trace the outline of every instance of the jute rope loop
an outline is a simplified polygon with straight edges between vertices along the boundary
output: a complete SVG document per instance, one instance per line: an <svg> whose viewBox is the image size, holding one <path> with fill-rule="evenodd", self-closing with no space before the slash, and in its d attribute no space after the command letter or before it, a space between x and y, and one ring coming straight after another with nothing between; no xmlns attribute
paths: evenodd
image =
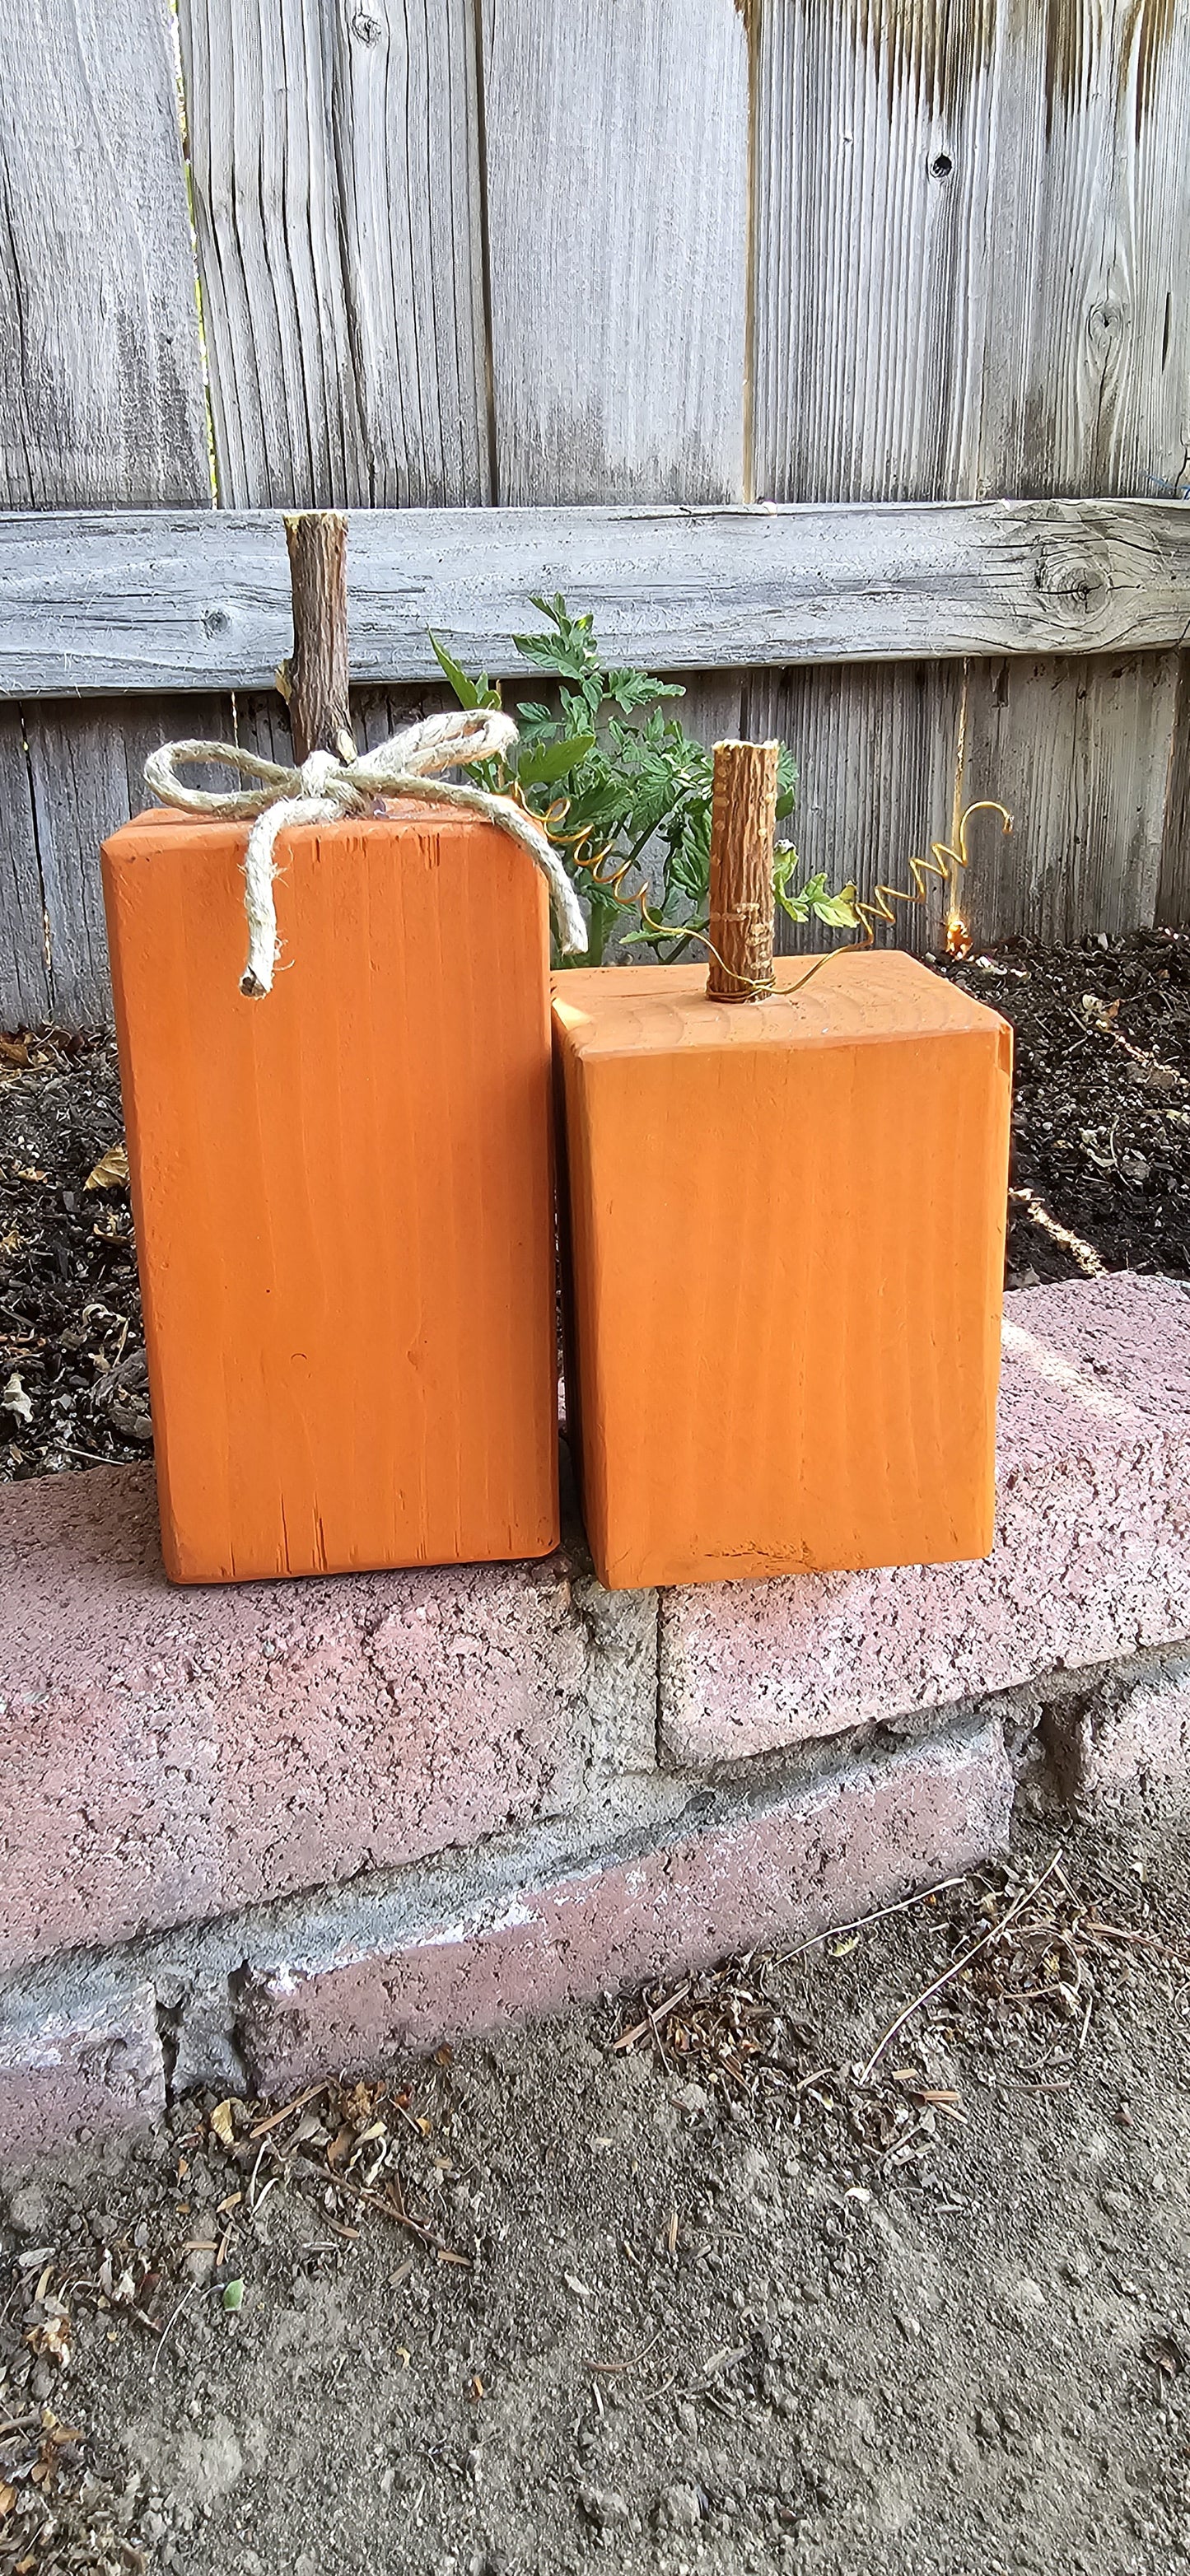
<svg viewBox="0 0 1190 2576"><path fill-rule="evenodd" d="M252 999L270 991L277 961L277 927L273 891L276 843L291 828L380 810L384 799L403 795L478 812L519 843L547 879L556 933L564 955L583 954L588 944L584 918L569 876L538 822L509 798L441 779L436 772L503 754L518 737L515 722L502 712L484 709L432 716L349 761L320 750L296 768L268 762L230 743L185 739L164 745L146 761L144 776L150 792L162 802L219 820L252 820L243 866L249 953L239 989ZM182 784L179 767L209 762L234 770L245 784L236 792L215 793Z"/></svg>

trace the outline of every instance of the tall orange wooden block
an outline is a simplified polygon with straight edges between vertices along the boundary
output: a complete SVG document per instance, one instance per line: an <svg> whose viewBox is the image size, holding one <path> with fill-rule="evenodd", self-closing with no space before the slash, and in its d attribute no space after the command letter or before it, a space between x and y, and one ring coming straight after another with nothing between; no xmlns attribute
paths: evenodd
<svg viewBox="0 0 1190 2576"><path fill-rule="evenodd" d="M194 821L173 811L147 813L106 843L103 868L167 1569L178 1582L542 1555L557 1542L556 1358L550 1118L547 901L543 879L507 835L480 818L411 807L289 834L276 887L283 969L265 1000L242 997L244 825Z"/></svg>
<svg viewBox="0 0 1190 2576"><path fill-rule="evenodd" d="M900 952L839 953L802 987L755 1004L708 1000L704 966L568 971L554 987L555 1050L564 1105L568 1255L568 1394L588 1536L602 1581L620 1587L979 1557L990 1551L1010 1108L1011 1030L996 1016ZM804 978L805 962L779 961L778 987Z"/></svg>

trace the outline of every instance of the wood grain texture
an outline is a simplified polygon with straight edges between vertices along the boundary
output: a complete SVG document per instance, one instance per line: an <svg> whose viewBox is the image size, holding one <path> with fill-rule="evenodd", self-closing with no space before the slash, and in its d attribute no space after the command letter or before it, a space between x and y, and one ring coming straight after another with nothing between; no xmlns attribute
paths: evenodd
<svg viewBox="0 0 1190 2576"><path fill-rule="evenodd" d="M388 691L379 689L351 689L349 702L351 731L359 749L372 749L420 718L455 707L456 701L444 684ZM293 759L293 746L287 711L277 690L239 695L235 701L235 738L242 746L265 758L285 764Z"/></svg>
<svg viewBox="0 0 1190 2576"><path fill-rule="evenodd" d="M999 1019L905 956L850 955L836 959L799 994L786 965L773 998L752 1010L712 1002L698 965L559 977L553 1017L567 1112L568 1417L575 1395L583 1516L600 1580L612 1587L726 1579L981 1556L991 1548L994 1517L994 1434L1007 1176L1011 1034Z"/></svg>
<svg viewBox="0 0 1190 2576"><path fill-rule="evenodd" d="M1190 163L1185 142L1190 110L1190 17L1174 0L1063 0L1059 7L999 11L996 69L998 140L985 235L990 247L989 328L983 352L978 490L1178 495L1187 489L1186 351L1190 324L1190 277L1184 248L1190 219Z"/></svg>
<svg viewBox="0 0 1190 2576"><path fill-rule="evenodd" d="M1066 662L1056 659L813 671L751 681L746 701L751 734L778 733L800 761L798 804L787 828L807 871L824 867L833 886L853 879L865 898L880 881L913 893L909 859L950 838L961 806L989 796L1005 803L1014 821L1007 839L993 816L976 821L961 902L978 942L1025 932L1051 942L1148 925L1154 919L1163 850L1175 678L1172 656L1153 654ZM930 883L925 904L899 904L896 943L922 956L938 945L946 904L943 886ZM837 945L834 935L793 929L778 918L778 947L797 951Z"/></svg>
<svg viewBox="0 0 1190 2576"><path fill-rule="evenodd" d="M23 711L33 823L48 962L47 1014L66 1027L110 1021L110 986L99 868L101 839L146 807L143 761L160 742L184 734L220 736L231 731L231 706L214 699L145 697L85 707L61 702L33 702ZM0 1020L11 1013L16 995L6 973L0 973Z"/></svg>
<svg viewBox="0 0 1190 2576"><path fill-rule="evenodd" d="M1156 918L1162 926L1190 927L1190 654L1178 656L1177 678L1178 706L1175 723Z"/></svg>
<svg viewBox="0 0 1190 2576"><path fill-rule="evenodd" d="M1175 656L1142 655L1081 661L1005 662L973 671L966 704L962 800L994 795L1014 814L1013 837L1002 842L993 822L977 846L982 854L970 871L968 914L977 937L986 941L1018 930L1058 944L1102 930L1113 934L1154 922L1161 871L1177 683Z"/></svg>
<svg viewBox="0 0 1190 2576"><path fill-rule="evenodd" d="M1190 223L1190 17L1170 0L1062 0L1062 6L1021 8L1009 0L956 0L943 12L920 0L770 0L759 18L756 125L755 490L779 499L963 498L983 495L1180 494L1187 488L1186 357L1190 279L1183 249Z"/></svg>
<svg viewBox="0 0 1190 2576"><path fill-rule="evenodd" d="M479 502L489 498L477 81L471 0L351 0L329 9L309 0L180 0L195 210L220 494L227 505L380 505Z"/></svg>
<svg viewBox="0 0 1190 2576"><path fill-rule="evenodd" d="M349 717L349 676L346 559L347 519L341 512L321 511L289 514L284 521L291 576L294 632L293 651L279 674L287 701L294 757L300 766L314 751L330 751L340 758L354 756Z"/></svg>
<svg viewBox="0 0 1190 2576"><path fill-rule="evenodd" d="M751 677L745 693L745 721L753 739L775 735L789 745L799 764L796 808L780 833L794 843L806 874L825 870L833 888L854 881L861 896L870 897L877 881L912 884L905 862L950 828L954 807L958 732L963 683L962 664L941 662L908 666L834 667ZM896 943L920 956L936 941L940 904L904 909ZM813 924L799 929L777 913L777 950L794 953L838 946L838 935Z"/></svg>
<svg viewBox="0 0 1190 2576"><path fill-rule="evenodd" d="M709 888L708 997L720 1002L746 1004L763 1000L773 989L773 860L777 791L777 743L721 740L714 752Z"/></svg>
<svg viewBox="0 0 1190 2576"><path fill-rule="evenodd" d="M500 501L729 500L743 496L748 224L748 64L744 18L729 0L572 0L566 8L543 7L540 0L483 0L485 125L497 488Z"/></svg>
<svg viewBox="0 0 1190 2576"><path fill-rule="evenodd" d="M45 901L39 862L30 773L20 708L0 706L0 879L0 1031L38 1024L51 1015L51 993L45 922Z"/></svg>
<svg viewBox="0 0 1190 2576"><path fill-rule="evenodd" d="M572 609L592 609L603 644L618 657L652 669L697 670L824 661L1154 648L1181 640L1190 619L1190 503L1096 501L703 509L597 508L356 512L351 519L348 556L351 669L361 685L437 678L430 628L469 670L523 671L511 637L540 625L531 594L563 588ZM269 512L128 512L89 515L17 514L0 518L0 688L29 695L174 687L257 689L268 686L291 641L289 579L281 522Z"/></svg>
<svg viewBox="0 0 1190 2576"><path fill-rule="evenodd" d="M130 0L115 11L96 0L35 0L31 11L0 0L0 192L0 492L9 505L50 511L100 505L194 505L201 519L211 501L206 412L173 46L166 0ZM142 722L142 710L58 704L14 706L2 717L5 806L0 907L0 1017L87 1021L108 1008L106 952L98 901L98 836L131 810L126 736Z"/></svg>
<svg viewBox="0 0 1190 2576"><path fill-rule="evenodd" d="M1190 97L1190 16L1167 0L1073 0L1028 10L1008 0L956 0L943 12L916 0L770 0L757 23L754 489L784 501L958 500L998 493L1180 497L1187 490L1190 162L1183 147ZM965 686L966 737L982 787L1020 810L1018 839L999 855L987 928L1122 925L1152 917L1153 845L1171 747L1158 730L1173 714L1172 674L1136 664L1117 676L1069 657L1107 645L1090 634L1036 647L1055 654L1047 675L1015 675L1006 700L1002 666L975 643ZM854 694L820 673L805 688L827 725L807 746L802 789L825 841L844 849L857 832L856 764L866 767ZM952 692L942 683L937 744L893 749L894 775L915 772L937 797L957 755ZM924 676L870 684L876 697L907 707L933 684ZM884 800L869 802L870 829L882 840ZM1180 642L1174 632L1130 639L1137 645ZM848 720L849 762L836 728Z"/></svg>
<svg viewBox="0 0 1190 2576"><path fill-rule="evenodd" d="M546 1554L557 1541L557 1422L546 897L540 876L504 833L469 815L369 818L291 835L276 888L287 969L264 1001L241 997L243 829L171 814L150 816L108 842L104 862L167 1570L181 1582Z"/></svg>
<svg viewBox="0 0 1190 2576"><path fill-rule="evenodd" d="M755 233L754 489L774 499L950 498L973 492L990 246L982 229L992 168L993 71L988 47L996 0L963 0L943 14L921 0L771 0L760 14L757 47Z"/></svg>
<svg viewBox="0 0 1190 2576"><path fill-rule="evenodd" d="M0 0L0 193L0 497L7 507L210 502L205 409L173 54L166 0L123 0L115 10L100 0Z"/></svg>

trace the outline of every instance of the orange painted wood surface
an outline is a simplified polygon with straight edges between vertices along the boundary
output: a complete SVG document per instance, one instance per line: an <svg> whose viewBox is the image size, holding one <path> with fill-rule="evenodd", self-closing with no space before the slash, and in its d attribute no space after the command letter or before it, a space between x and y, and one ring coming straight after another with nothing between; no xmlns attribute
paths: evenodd
<svg viewBox="0 0 1190 2576"><path fill-rule="evenodd" d="M542 878L506 835L477 817L433 815L424 807L287 835L276 889L282 968L268 998L248 1001L238 990L245 940L241 870L246 828L153 811L105 844L103 868L167 1570L179 1582L543 1555L557 1543L557 1408L550 1110L547 904Z"/></svg>
<svg viewBox="0 0 1190 2576"><path fill-rule="evenodd" d="M778 995L748 1007L709 1000L704 966L569 971L555 979L555 1055L564 1109L568 1407L588 1535L600 1579L612 1588L979 1557L991 1548L1011 1073L1011 1030L997 1017L901 952L840 952L797 993L806 961L778 961Z"/></svg>

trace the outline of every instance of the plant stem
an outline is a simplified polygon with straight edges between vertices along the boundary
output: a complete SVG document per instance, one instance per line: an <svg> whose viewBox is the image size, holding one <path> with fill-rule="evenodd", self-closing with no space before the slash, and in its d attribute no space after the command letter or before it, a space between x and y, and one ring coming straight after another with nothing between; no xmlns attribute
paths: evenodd
<svg viewBox="0 0 1190 2576"><path fill-rule="evenodd" d="M779 744L724 741L714 747L711 849L708 997L733 1003L764 1000L773 990L774 833Z"/></svg>
<svg viewBox="0 0 1190 2576"><path fill-rule="evenodd" d="M331 751L339 758L353 758L356 750L350 721L346 570L347 519L333 510L287 514L284 522L289 555L295 640L291 657L277 674L278 685L288 704L295 762L299 765L315 750Z"/></svg>

